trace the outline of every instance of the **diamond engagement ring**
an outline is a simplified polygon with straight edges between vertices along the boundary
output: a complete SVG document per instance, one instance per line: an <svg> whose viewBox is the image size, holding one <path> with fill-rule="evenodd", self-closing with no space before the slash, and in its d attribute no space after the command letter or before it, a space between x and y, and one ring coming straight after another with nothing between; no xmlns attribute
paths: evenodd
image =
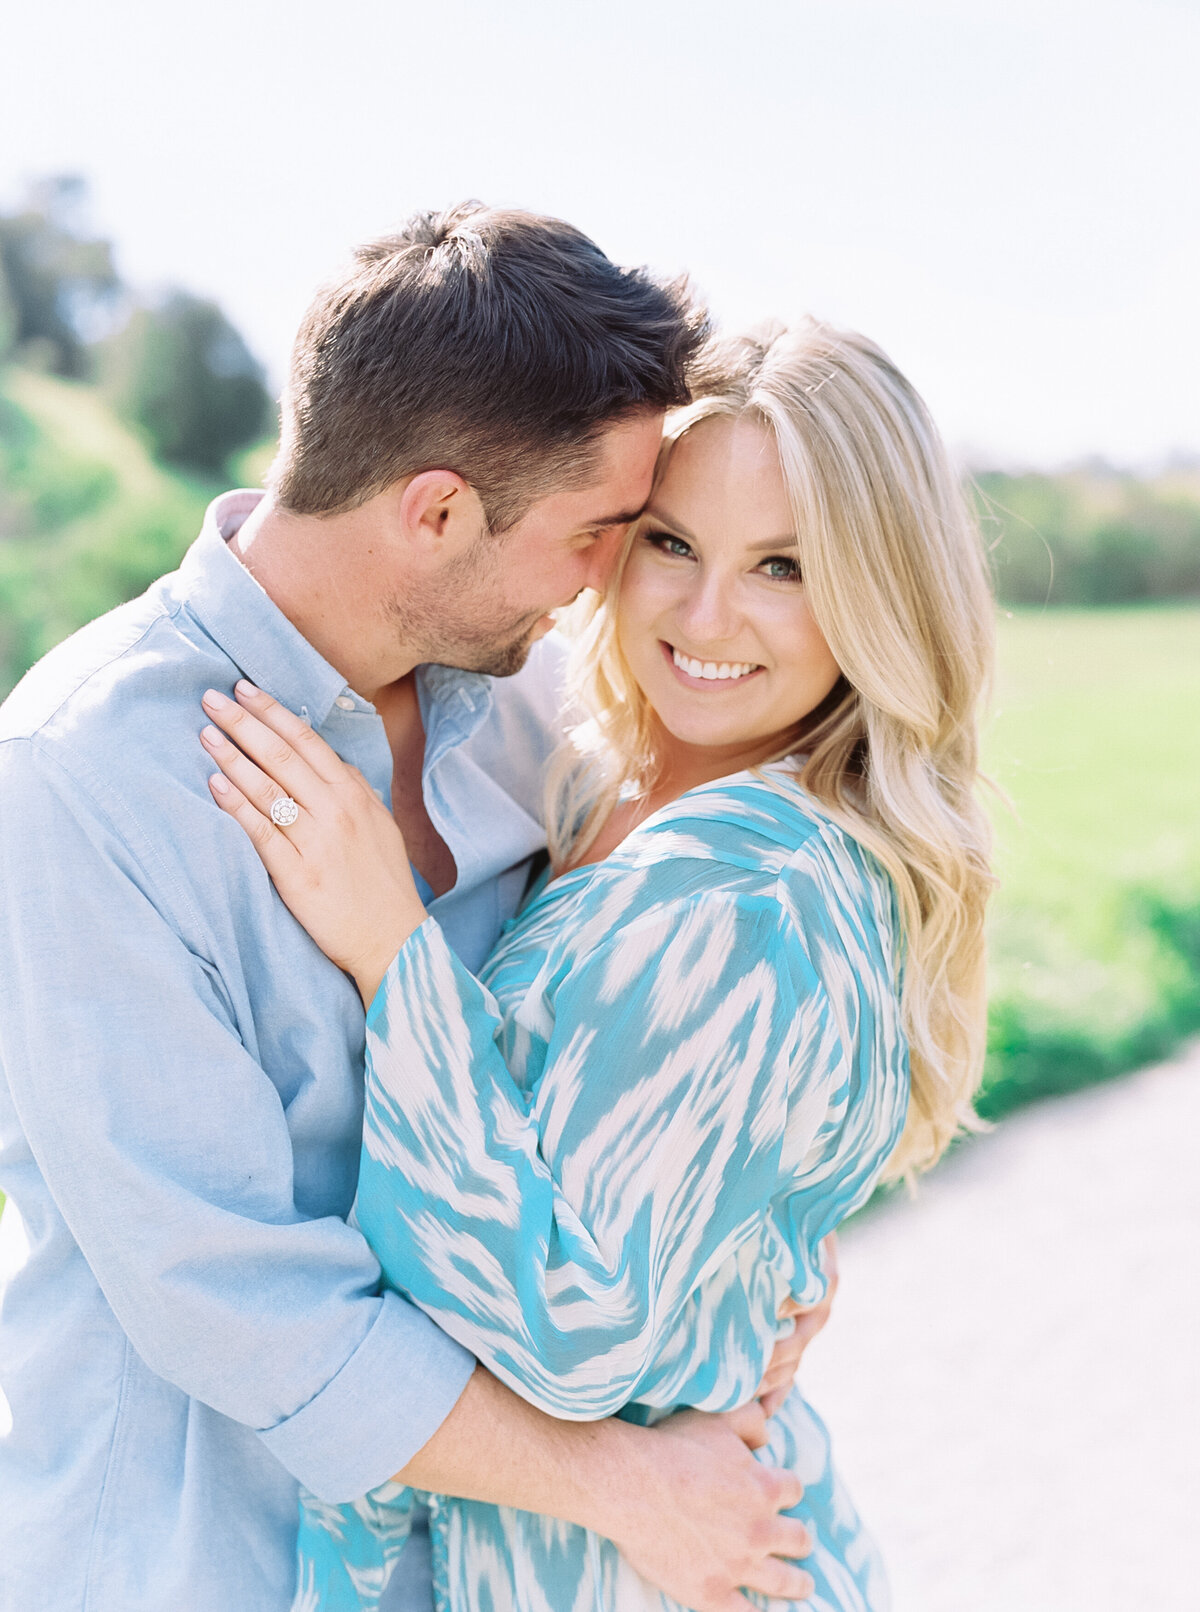
<svg viewBox="0 0 1200 1612"><path fill-rule="evenodd" d="M286 795L281 795L275 799L270 808L270 817L273 823L280 828L286 828L292 825L297 821L299 814L299 808L294 799Z"/></svg>

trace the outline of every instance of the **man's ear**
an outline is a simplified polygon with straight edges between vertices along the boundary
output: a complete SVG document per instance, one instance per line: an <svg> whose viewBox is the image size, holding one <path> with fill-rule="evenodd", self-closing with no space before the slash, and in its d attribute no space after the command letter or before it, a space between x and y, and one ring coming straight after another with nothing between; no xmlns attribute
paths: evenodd
<svg viewBox="0 0 1200 1612"><path fill-rule="evenodd" d="M392 496L392 514L402 540L413 555L431 563L438 563L467 550L477 542L485 528L483 509L477 494L461 476L449 470L434 469L415 474L388 491Z"/></svg>

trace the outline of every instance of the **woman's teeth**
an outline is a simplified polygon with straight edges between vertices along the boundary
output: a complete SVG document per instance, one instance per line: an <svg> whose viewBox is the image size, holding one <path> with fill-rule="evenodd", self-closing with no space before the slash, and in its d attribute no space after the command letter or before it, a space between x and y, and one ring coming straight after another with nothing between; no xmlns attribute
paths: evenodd
<svg viewBox="0 0 1200 1612"><path fill-rule="evenodd" d="M673 663L691 677L707 680L732 680L741 678L758 669L756 663L725 663L703 662L683 655L676 649L672 648Z"/></svg>

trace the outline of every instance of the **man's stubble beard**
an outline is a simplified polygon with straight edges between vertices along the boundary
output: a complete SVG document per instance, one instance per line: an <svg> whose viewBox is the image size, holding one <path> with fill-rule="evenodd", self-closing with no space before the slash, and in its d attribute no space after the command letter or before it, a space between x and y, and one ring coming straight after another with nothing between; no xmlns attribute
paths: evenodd
<svg viewBox="0 0 1200 1612"><path fill-rule="evenodd" d="M500 541L486 533L468 553L449 563L421 593L409 593L390 602L389 614L406 646L417 646L422 661L498 677L512 676L525 665L534 641L532 634L542 612L515 622L499 616L495 598L500 591Z"/></svg>

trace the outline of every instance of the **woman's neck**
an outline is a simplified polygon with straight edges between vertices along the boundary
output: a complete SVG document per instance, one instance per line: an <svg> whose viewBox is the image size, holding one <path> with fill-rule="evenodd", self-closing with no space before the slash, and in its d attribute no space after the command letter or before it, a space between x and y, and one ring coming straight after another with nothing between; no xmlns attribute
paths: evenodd
<svg viewBox="0 0 1200 1612"><path fill-rule="evenodd" d="M762 764L779 753L780 739L776 736L770 741L756 745L729 746L720 749L664 743L661 748L655 782L645 791L616 801L593 837L557 871L554 876L605 860L646 819L690 790Z"/></svg>
<svg viewBox="0 0 1200 1612"><path fill-rule="evenodd" d="M656 746L657 762L655 773L656 781L648 796L653 802L650 810L656 810L690 790L763 764L788 750L794 733L774 733L759 740L717 747L688 745L660 732Z"/></svg>

